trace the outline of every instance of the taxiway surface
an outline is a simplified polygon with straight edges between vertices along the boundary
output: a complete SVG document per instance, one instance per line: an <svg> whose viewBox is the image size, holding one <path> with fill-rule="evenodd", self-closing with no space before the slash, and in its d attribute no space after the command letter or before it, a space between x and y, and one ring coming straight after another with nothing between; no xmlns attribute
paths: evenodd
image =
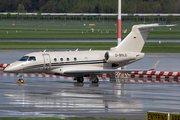
<svg viewBox="0 0 180 120"><path fill-rule="evenodd" d="M18 77L0 75L0 117L15 117L19 118L36 117L52 117L69 118L73 117L92 118L120 118L141 119L145 119L147 110L148 111L175 112L179 112L180 100L180 96L179 91L180 83L138 83L122 81L106 80L107 81L102 80L97 84L93 84L87 80L83 83L76 83L76 81L64 78L62 79L50 78L25 77L26 84L17 84ZM139 61L127 66L129 68L151 68L156 61L161 60L156 70L171 71L180 71L179 64L180 54L156 53L157 54L148 53L146 57ZM36 50L0 50L0 63L10 63L21 58L25 54Z"/></svg>

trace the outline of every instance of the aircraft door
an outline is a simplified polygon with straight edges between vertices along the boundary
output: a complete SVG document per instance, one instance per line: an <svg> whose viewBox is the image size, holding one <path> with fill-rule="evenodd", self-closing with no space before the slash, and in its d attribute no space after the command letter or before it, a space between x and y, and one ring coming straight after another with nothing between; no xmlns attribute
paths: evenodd
<svg viewBox="0 0 180 120"><path fill-rule="evenodd" d="M49 54L43 54L44 62L44 68L42 69L46 70L50 70L51 66L51 62Z"/></svg>

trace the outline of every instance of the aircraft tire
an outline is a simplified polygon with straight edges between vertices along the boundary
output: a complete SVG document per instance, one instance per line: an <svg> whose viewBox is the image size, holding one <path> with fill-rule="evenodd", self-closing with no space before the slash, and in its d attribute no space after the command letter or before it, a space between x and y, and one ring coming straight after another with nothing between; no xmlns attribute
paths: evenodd
<svg viewBox="0 0 180 120"><path fill-rule="evenodd" d="M82 83L83 83L84 79L83 77L77 77L77 82Z"/></svg>
<svg viewBox="0 0 180 120"><path fill-rule="evenodd" d="M100 79L96 78L91 82L94 83L98 83L100 81L98 80Z"/></svg>

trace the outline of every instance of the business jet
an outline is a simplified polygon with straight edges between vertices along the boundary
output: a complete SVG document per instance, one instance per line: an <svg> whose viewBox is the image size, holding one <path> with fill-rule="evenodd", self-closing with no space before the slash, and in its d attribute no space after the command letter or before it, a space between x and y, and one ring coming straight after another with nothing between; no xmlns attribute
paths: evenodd
<svg viewBox="0 0 180 120"><path fill-rule="evenodd" d="M27 73L45 73L55 75L71 77L74 77L74 80L77 80L77 82L81 82L85 81L83 77L89 77L91 82L94 83L98 83L99 81L97 75L105 73L121 72L122 73L129 73L133 71L139 71L139 69L135 70L128 70L117 69L119 68L139 60L143 58L145 54L140 52L142 49L149 33L154 29L152 28L162 27L166 27L175 26L173 25L168 25L150 24L146 24L148 25L142 24L144 25L135 25L133 26L131 31L127 37L118 45L116 47L112 48L109 50L99 50L81 51L75 50L77 51L50 52L45 51L47 50L40 52L35 52L24 55L21 59L11 64L7 67L4 70L4 72L20 74ZM156 67L158 63L157 63L149 70L153 70ZM22 75L21 74L19 81L23 81Z"/></svg>

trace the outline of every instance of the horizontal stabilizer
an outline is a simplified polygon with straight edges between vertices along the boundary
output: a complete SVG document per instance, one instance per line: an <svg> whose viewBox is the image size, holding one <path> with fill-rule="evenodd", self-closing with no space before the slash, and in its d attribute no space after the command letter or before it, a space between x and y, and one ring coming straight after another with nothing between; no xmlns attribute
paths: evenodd
<svg viewBox="0 0 180 120"><path fill-rule="evenodd" d="M138 24L138 29L149 29L154 28L167 27L172 27L177 25L164 25L154 24L150 24L148 25L141 25L143 26L139 25Z"/></svg>

